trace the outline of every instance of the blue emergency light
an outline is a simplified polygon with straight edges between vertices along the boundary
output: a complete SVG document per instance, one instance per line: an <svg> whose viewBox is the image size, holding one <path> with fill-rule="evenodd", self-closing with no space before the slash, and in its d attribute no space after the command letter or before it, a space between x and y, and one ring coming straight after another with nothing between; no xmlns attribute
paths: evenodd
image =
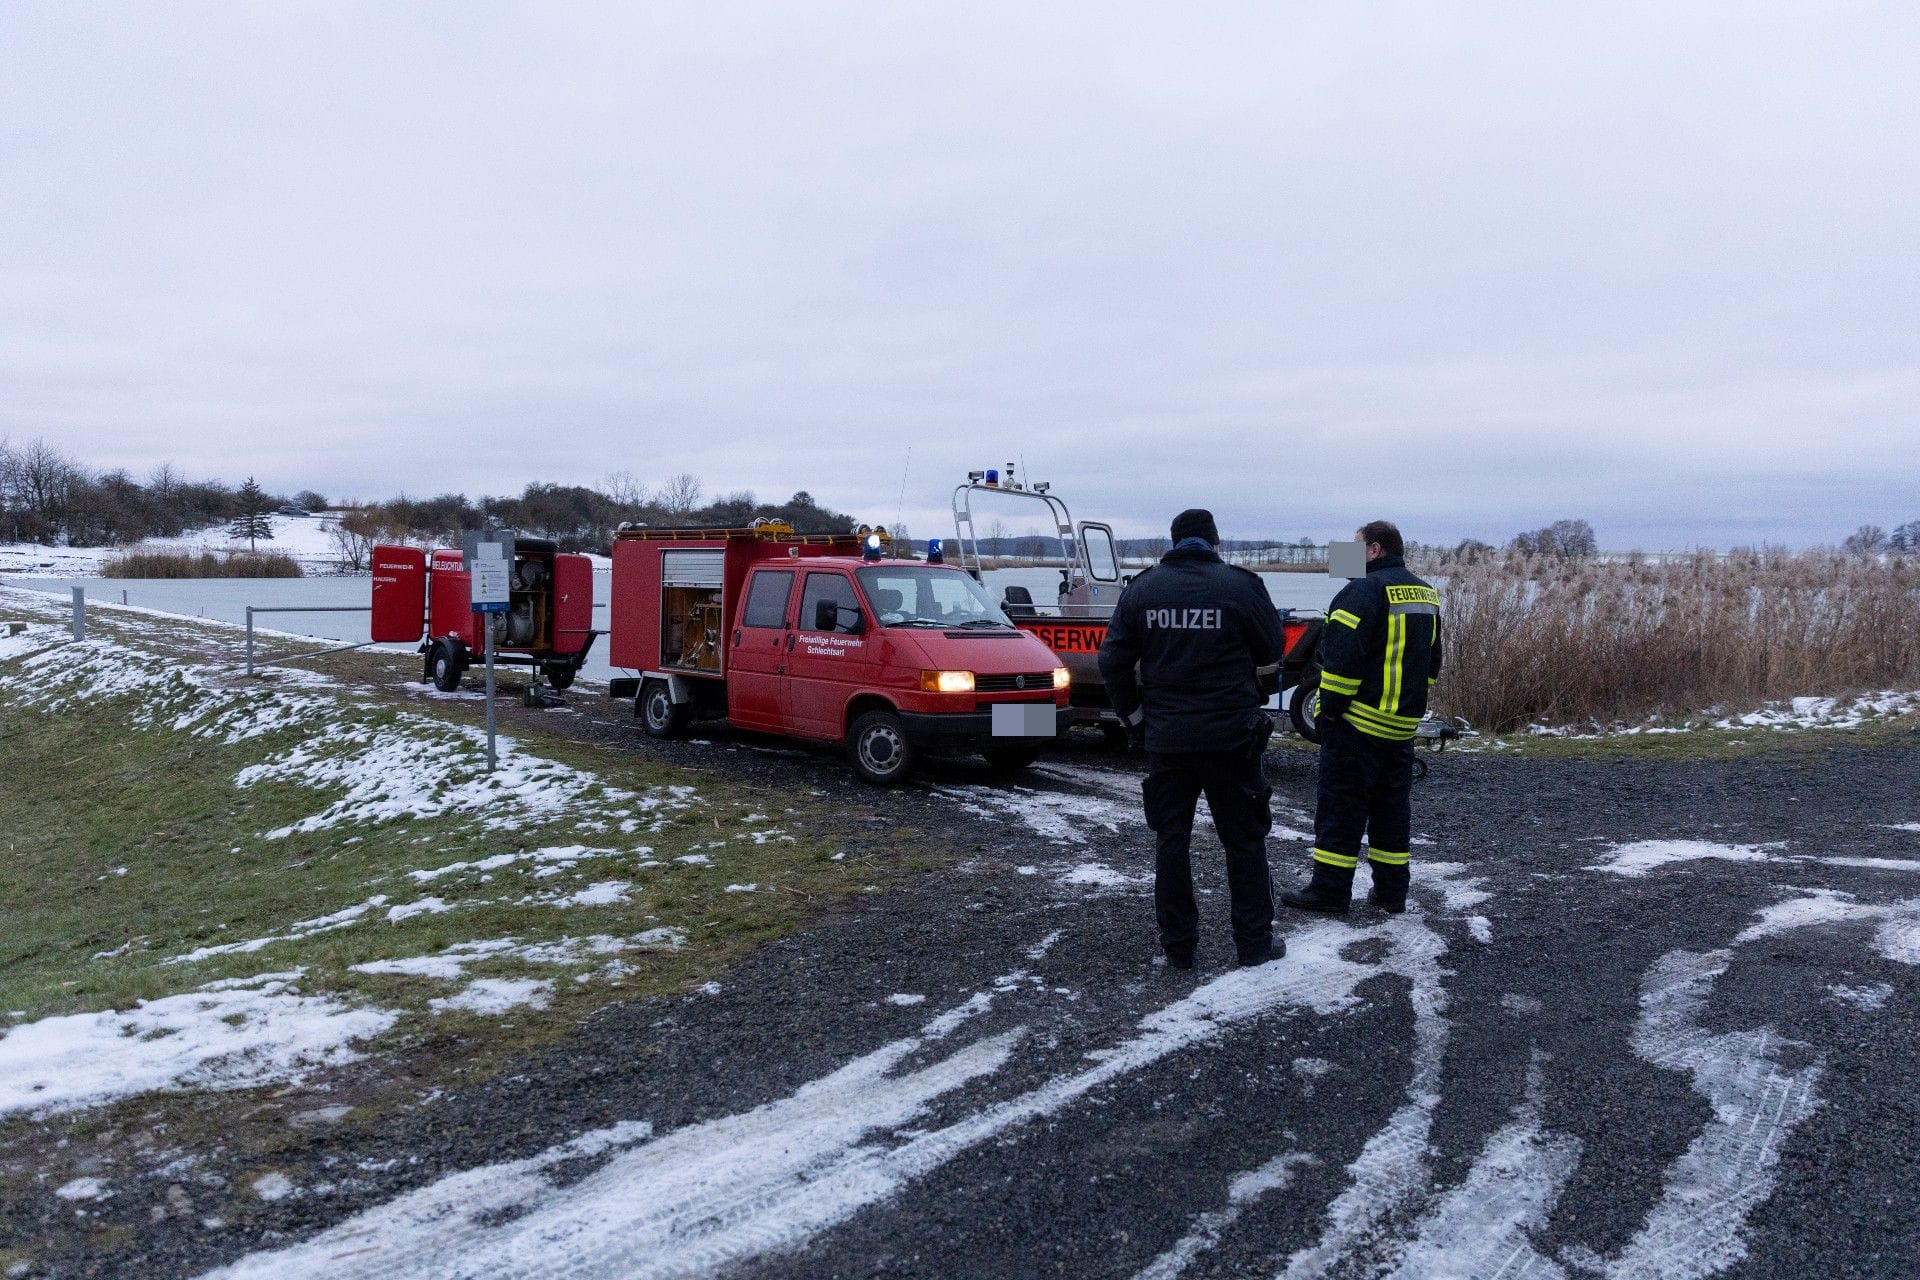
<svg viewBox="0 0 1920 1280"><path fill-rule="evenodd" d="M987 487L998 487L999 481L999 470L990 468L985 471L985 480L984 482Z"/></svg>
<svg viewBox="0 0 1920 1280"><path fill-rule="evenodd" d="M863 551L863 560L878 561L882 558L882 542L878 533L869 533L864 540Z"/></svg>
<svg viewBox="0 0 1920 1280"><path fill-rule="evenodd" d="M930 564L944 564L943 541L938 538L930 538L927 543L925 561Z"/></svg>

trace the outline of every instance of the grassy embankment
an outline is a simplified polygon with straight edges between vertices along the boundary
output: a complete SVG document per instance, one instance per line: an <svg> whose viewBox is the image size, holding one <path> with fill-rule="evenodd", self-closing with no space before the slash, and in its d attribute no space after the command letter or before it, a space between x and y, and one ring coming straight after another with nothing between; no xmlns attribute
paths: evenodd
<svg viewBox="0 0 1920 1280"><path fill-rule="evenodd" d="M794 928L812 907L867 887L875 869L838 859L832 823L778 795L704 777L697 786L638 755L596 750L560 739L521 740L489 783L480 739L466 726L328 686L267 687L223 678L153 651L159 630L94 618L95 641L75 645L47 626L28 635L48 648L0 659L0 778L5 778L4 876L0 876L0 1014L16 1024L53 1014L127 1007L134 1001L195 990L215 980L304 968L300 988L402 1012L394 1037L483 1032L500 1020L430 1007L481 977L548 981L547 1008L512 1010L518 1039L541 1027L558 1031L596 1002L687 988L713 976L744 949ZM469 960L457 980L353 972L355 964L442 954L449 946L505 939L515 948ZM384 897L341 928L299 926ZM196 950L276 939L187 961ZM485 860L426 880L417 874Z"/></svg>

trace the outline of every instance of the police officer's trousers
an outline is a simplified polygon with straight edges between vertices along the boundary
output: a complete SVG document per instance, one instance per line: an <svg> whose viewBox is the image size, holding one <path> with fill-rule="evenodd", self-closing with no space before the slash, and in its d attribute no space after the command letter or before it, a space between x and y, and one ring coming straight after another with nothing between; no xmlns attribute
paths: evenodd
<svg viewBox="0 0 1920 1280"><path fill-rule="evenodd" d="M1374 871L1376 884L1397 885L1403 894L1408 874L1411 827L1411 790L1414 767L1413 743L1385 741L1358 730L1340 716L1321 720L1321 742L1313 860L1322 866L1350 873L1357 866L1363 847Z"/></svg>
<svg viewBox="0 0 1920 1280"><path fill-rule="evenodd" d="M1267 736L1263 731L1258 742L1227 752L1149 753L1149 771L1143 783L1145 817L1156 838L1155 904L1162 948L1173 954L1192 953L1197 938L1198 912L1192 884L1190 844L1197 799L1204 793L1223 848L1232 907L1232 928L1237 951L1244 957L1260 954L1271 943L1274 902L1265 841L1271 826L1270 795L1257 752Z"/></svg>

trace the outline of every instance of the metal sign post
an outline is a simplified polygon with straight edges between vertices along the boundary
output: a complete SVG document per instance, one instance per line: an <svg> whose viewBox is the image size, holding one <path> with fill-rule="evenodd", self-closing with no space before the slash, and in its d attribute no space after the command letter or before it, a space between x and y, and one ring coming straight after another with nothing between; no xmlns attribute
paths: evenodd
<svg viewBox="0 0 1920 1280"><path fill-rule="evenodd" d="M484 647L487 742L487 766L490 773L496 769L495 615L507 613L509 606L509 563L507 545L497 541L478 541L468 559L471 587L471 608L484 616L485 643Z"/></svg>

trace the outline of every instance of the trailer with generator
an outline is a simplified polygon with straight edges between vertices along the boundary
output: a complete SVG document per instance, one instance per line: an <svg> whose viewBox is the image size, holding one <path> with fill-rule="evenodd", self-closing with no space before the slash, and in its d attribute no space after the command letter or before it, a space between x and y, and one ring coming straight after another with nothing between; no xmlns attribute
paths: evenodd
<svg viewBox="0 0 1920 1280"><path fill-rule="evenodd" d="M473 583L466 549L379 545L373 548L371 641L386 643L418 643L423 657L423 678L445 693L457 689L468 667L485 651L486 626L495 627L495 663L529 667L557 690L571 686L600 632L593 629L593 564L588 556L559 552L552 541L504 536L499 539L508 565L508 607L504 613L477 614L473 608Z"/></svg>
<svg viewBox="0 0 1920 1280"><path fill-rule="evenodd" d="M1016 627L966 572L941 562L887 559L884 532L802 535L783 524L763 521L740 529L621 529L613 546L610 662L631 673L610 681L609 696L634 699L636 715L649 736L676 737L697 718L721 718L742 728L843 745L858 776L882 786L906 780L927 751L977 752L997 768L1024 768L1069 725L1069 673L1041 641Z"/></svg>
<svg viewBox="0 0 1920 1280"><path fill-rule="evenodd" d="M975 509L982 501L1032 510L1050 531L1042 539L1057 546L1057 554L1042 558L1034 567L1058 573L1052 600L1034 600L1032 586L1004 586L1001 605L1015 626L1047 644L1071 673L1071 699L1075 724L1095 726L1117 743L1126 736L1114 712L1096 659L1112 615L1132 574L1124 572L1112 528L1103 522L1077 521L1047 483L1022 483L1010 464L973 473L953 491L955 561L979 581L985 581L986 559L978 532L984 513ZM1278 610L1285 644L1271 710L1276 722L1285 717L1302 737L1318 742L1315 718L1320 673L1319 650L1324 618L1318 613Z"/></svg>

